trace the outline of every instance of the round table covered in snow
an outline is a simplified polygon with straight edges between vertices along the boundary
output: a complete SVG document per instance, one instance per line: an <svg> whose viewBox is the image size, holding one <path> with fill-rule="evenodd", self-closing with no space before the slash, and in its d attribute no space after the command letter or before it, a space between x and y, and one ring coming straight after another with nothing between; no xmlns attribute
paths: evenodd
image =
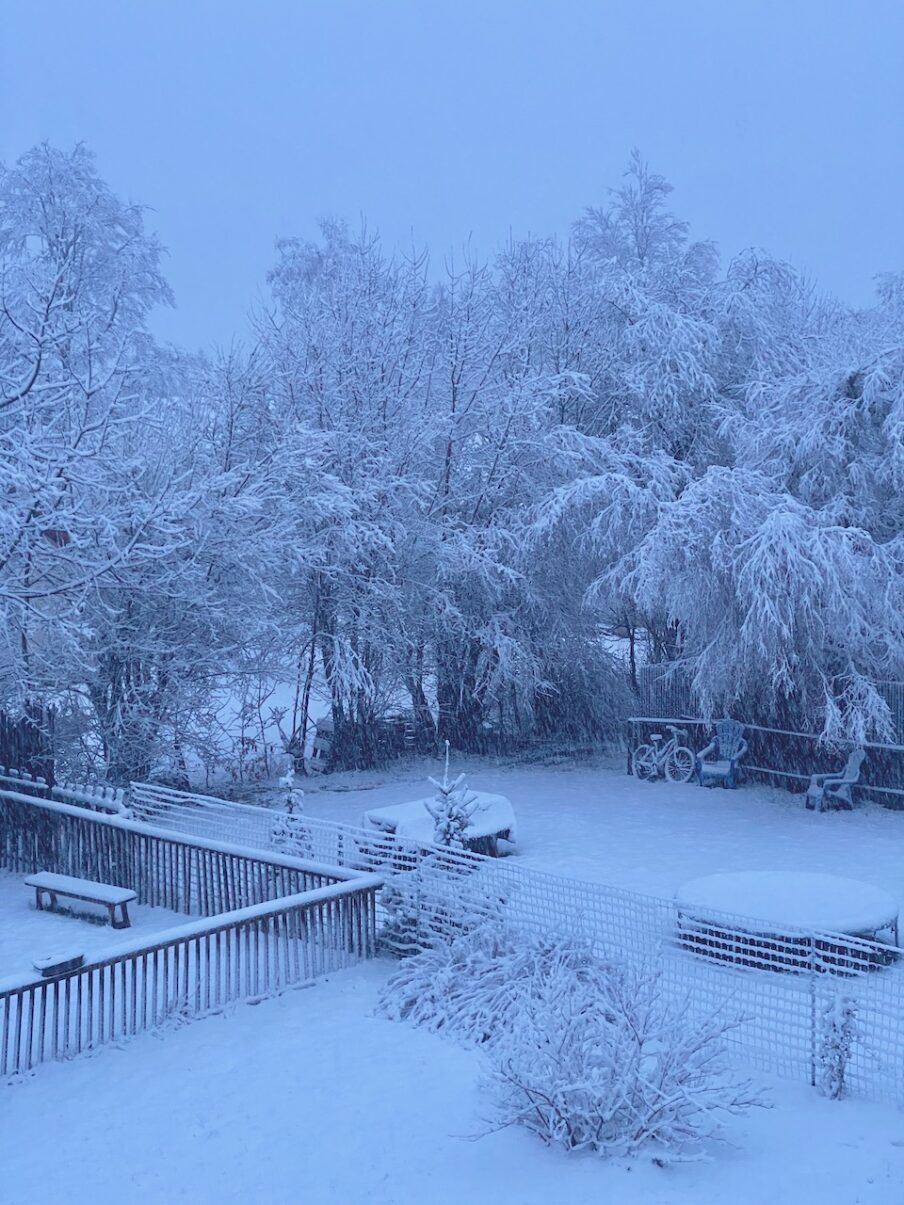
<svg viewBox="0 0 904 1205"><path fill-rule="evenodd" d="M779 871L747 871L711 875L685 883L676 894L680 932L683 944L709 956L768 969L799 969L855 970L884 964L892 959L892 948L898 945L898 903L886 892L863 882L827 874ZM888 950L877 952L869 943L886 943ZM846 935L854 939L847 943L832 935Z"/></svg>

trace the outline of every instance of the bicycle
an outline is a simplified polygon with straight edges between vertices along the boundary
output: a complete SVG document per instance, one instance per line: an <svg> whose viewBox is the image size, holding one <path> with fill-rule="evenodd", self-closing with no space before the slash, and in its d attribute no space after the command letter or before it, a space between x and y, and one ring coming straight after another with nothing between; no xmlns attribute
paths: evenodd
<svg viewBox="0 0 904 1205"><path fill-rule="evenodd" d="M648 781L663 776L670 782L685 783L690 780L695 770L696 758L692 750L678 741L687 741L687 731L673 726L667 726L672 735L668 741L662 744L662 734L652 732L649 743L642 744L635 749L632 755L632 771L638 779Z"/></svg>

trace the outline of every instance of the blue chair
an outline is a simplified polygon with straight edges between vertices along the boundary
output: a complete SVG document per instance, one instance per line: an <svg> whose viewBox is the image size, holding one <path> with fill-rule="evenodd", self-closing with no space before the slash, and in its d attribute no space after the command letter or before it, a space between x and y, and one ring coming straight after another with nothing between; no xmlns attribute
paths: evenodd
<svg viewBox="0 0 904 1205"><path fill-rule="evenodd" d="M735 719L723 719L715 723L715 736L707 746L696 755L696 772L700 786L720 782L723 787L732 788L736 786L737 765L747 751L748 745L743 738L744 726Z"/></svg>
<svg viewBox="0 0 904 1205"><path fill-rule="evenodd" d="M817 774L812 776L806 793L806 808L821 811L831 808L853 809L852 787L858 782L862 763L866 755L862 748L857 748L850 753L845 768L841 774Z"/></svg>

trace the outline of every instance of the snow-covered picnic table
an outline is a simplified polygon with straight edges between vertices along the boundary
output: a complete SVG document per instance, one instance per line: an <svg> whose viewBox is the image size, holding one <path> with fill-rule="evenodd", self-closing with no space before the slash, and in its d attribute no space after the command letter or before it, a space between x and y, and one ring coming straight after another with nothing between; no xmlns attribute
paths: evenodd
<svg viewBox="0 0 904 1205"><path fill-rule="evenodd" d="M393 834L425 844L433 844L434 820L425 805L434 802L433 797L368 810L362 816L361 824L363 828ZM509 799L502 795L469 790L469 797L476 799L476 806L470 822L467 834L468 843L480 847L483 842L494 843L498 837L513 843L516 839L516 822L513 808Z"/></svg>
<svg viewBox="0 0 904 1205"><path fill-rule="evenodd" d="M821 873L777 871L749 871L716 874L692 880L679 889L676 898L679 910L685 917L704 920L720 913L739 918L739 925L744 931L764 934L785 932L789 930L819 931L871 938L886 930L898 942L898 904L887 892L860 881Z"/></svg>

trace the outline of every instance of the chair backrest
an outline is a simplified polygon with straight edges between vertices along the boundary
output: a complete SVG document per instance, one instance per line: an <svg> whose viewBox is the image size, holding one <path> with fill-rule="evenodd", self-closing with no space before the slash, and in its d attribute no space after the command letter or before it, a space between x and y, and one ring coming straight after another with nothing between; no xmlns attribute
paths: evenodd
<svg viewBox="0 0 904 1205"><path fill-rule="evenodd" d="M854 784L859 778L861 765L866 755L864 749L859 748L852 751L849 756L842 777L845 783Z"/></svg>
<svg viewBox="0 0 904 1205"><path fill-rule="evenodd" d="M732 758L738 753L743 739L744 727L741 723L733 719L727 718L716 722L715 726L719 749L719 755L723 758Z"/></svg>

